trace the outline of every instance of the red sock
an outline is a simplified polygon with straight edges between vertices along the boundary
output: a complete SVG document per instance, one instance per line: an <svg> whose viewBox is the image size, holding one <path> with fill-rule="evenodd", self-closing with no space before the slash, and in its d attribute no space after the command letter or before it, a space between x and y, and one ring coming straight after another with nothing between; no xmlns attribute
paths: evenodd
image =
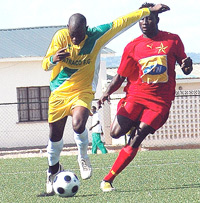
<svg viewBox="0 0 200 203"><path fill-rule="evenodd" d="M136 155L138 150L138 148L133 148L129 145L126 145L126 146L122 148L110 171L104 178L105 182L106 181L112 182L117 175L131 162Z"/></svg>

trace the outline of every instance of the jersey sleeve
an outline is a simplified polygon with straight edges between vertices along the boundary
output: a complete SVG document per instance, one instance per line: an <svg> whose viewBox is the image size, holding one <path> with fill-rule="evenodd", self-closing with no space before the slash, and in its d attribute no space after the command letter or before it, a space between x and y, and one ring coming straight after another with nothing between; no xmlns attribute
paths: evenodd
<svg viewBox="0 0 200 203"><path fill-rule="evenodd" d="M118 18L109 24L105 24L105 25L99 26L103 33L104 29L102 28L106 28L106 33L105 31L98 42L99 43L101 43L101 46L104 46L113 39L134 25L141 19L145 17L150 15L150 11L149 8L143 8L132 12L128 14ZM104 26L106 25L110 25L108 26Z"/></svg>
<svg viewBox="0 0 200 203"><path fill-rule="evenodd" d="M60 31L59 31L54 35L50 45L44 58L42 64L43 69L46 71L51 70L54 66L55 68L56 64L52 64L50 57L56 53L59 49L63 48L62 41L63 36L62 35Z"/></svg>
<svg viewBox="0 0 200 203"><path fill-rule="evenodd" d="M134 72L135 62L131 56L130 52L131 48L129 47L131 47L131 43L130 43L125 47L121 60L120 65L117 71L118 74L124 77L127 77Z"/></svg>
<svg viewBox="0 0 200 203"><path fill-rule="evenodd" d="M187 57L186 53L185 52L184 46L182 41L178 35L176 35L176 50L177 54L176 55L176 59L179 65L181 66L182 62L183 59Z"/></svg>
<svg viewBox="0 0 200 203"><path fill-rule="evenodd" d="M127 29L135 24L141 19L145 17L150 15L150 11L149 8L144 8L137 10L130 13L121 17L120 17L113 21L113 29L125 29L123 28Z"/></svg>

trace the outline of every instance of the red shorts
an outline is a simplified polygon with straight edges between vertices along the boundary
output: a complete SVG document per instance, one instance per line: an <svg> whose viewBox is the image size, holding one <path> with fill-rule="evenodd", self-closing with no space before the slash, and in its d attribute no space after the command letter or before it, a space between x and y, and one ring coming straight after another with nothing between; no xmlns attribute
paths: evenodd
<svg viewBox="0 0 200 203"><path fill-rule="evenodd" d="M150 100L147 98L138 98L131 96L130 97L122 98L119 102L117 108L117 115L121 115L130 119L137 122L138 121L143 122L150 126L154 129L156 130L160 128L167 120L169 115L169 111L171 106L171 102L168 102L168 103L155 100Z"/></svg>

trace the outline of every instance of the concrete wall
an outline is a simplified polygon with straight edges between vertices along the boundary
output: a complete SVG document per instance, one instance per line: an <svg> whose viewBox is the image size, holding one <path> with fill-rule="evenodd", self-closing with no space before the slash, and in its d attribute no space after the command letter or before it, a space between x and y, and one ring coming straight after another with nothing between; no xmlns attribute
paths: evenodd
<svg viewBox="0 0 200 203"><path fill-rule="evenodd" d="M17 96L16 87L44 86L48 86L51 72L44 72L41 66L42 58L36 58L5 59L0 59L0 78L1 84L0 89L1 95L0 100L0 104L5 103L17 103ZM35 146L42 146L47 144L49 131L48 124L47 122L18 122L18 117L17 104L11 104L7 105L0 105L0 136L1 140L0 144L0 148ZM116 113L116 108L118 101L118 99L124 96L123 90L124 84L116 93L112 95L113 100L111 101L111 105L105 104L103 108L99 111L105 135L104 139L108 145L109 144L119 145L124 144L124 137L116 140L111 139L109 135L111 122L112 122ZM200 86L200 79L181 79L177 81L176 90L198 90ZM107 86L107 71L105 62L101 62L101 65L99 81L97 88L97 92L95 95L95 99L97 99L102 95L102 90L104 91ZM71 122L71 117L69 117L67 123L64 135L64 144L74 144L73 133ZM91 116L86 124L88 129L91 125ZM160 144L161 140L157 139L157 142L152 142L155 143ZM197 124L196 130L199 133L199 125ZM91 132L89 132L89 139L91 143ZM194 137L199 139L198 134L194 134ZM187 135L184 140L191 140ZM195 113L200 114L198 107ZM150 140L155 139L152 137L147 138ZM92 104L96 106L96 100ZM180 142L180 140L172 141L175 142ZM145 142L149 147L149 142ZM196 121L199 122L199 116ZM171 125L167 128L170 129ZM198 98L196 102L199 102Z"/></svg>

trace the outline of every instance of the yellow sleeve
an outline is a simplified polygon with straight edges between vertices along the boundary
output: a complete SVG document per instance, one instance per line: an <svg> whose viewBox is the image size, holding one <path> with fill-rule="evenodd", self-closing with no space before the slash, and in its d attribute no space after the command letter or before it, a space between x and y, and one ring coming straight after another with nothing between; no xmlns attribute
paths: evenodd
<svg viewBox="0 0 200 203"><path fill-rule="evenodd" d="M116 20L113 21L113 27L128 27L128 28L139 21L141 19L145 17L150 15L150 9L148 8L143 8L138 10L137 10L121 17L116 19Z"/></svg>
<svg viewBox="0 0 200 203"><path fill-rule="evenodd" d="M143 8L132 12L128 14L118 18L111 23L111 29L110 29L102 36L100 41L96 42L100 44L99 46L104 46L110 41L124 32L133 26L141 19L145 17L150 15L150 11L149 8Z"/></svg>
<svg viewBox="0 0 200 203"><path fill-rule="evenodd" d="M59 50L63 48L64 48L65 45L63 43L63 38L64 38L66 37L63 34L62 30L58 30L60 31L57 31L55 35L54 35L50 45L44 58L42 64L43 69L46 71L50 70L57 65L52 64L50 61L50 57L53 55ZM67 39L64 39L64 40L65 41Z"/></svg>

